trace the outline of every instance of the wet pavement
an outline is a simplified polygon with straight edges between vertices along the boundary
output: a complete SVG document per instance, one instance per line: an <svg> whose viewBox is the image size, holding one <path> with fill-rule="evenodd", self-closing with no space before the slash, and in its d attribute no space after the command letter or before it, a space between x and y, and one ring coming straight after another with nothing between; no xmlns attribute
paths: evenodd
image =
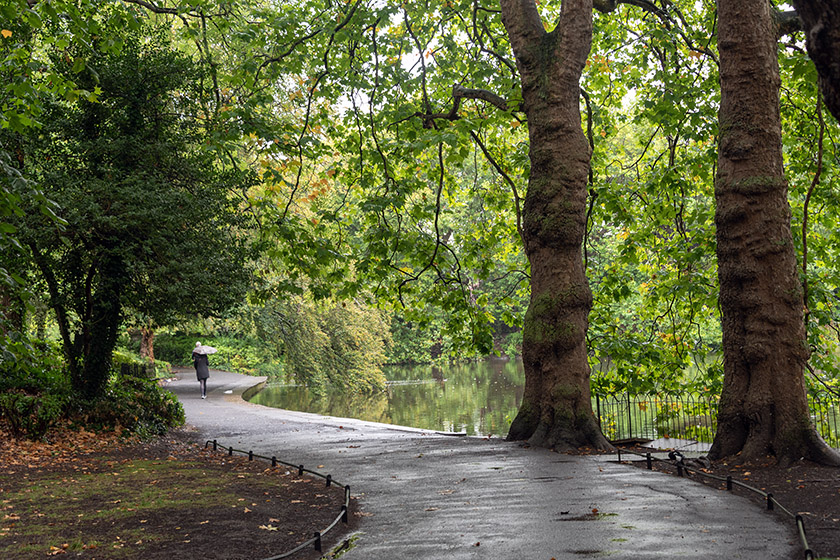
<svg viewBox="0 0 840 560"><path fill-rule="evenodd" d="M342 557L348 560L437 559L504 559L641 558L786 559L803 556L792 524L771 515L748 500L685 479L609 462L602 457L565 455L492 438L455 437L417 429L270 408L245 402L240 395L263 379L211 370L206 401L201 399L194 373L188 369L167 385L184 405L188 424L197 428L196 441L217 440L220 445L270 456L330 475L338 482L350 485L359 521L357 541ZM325 541L335 543L335 534Z"/></svg>

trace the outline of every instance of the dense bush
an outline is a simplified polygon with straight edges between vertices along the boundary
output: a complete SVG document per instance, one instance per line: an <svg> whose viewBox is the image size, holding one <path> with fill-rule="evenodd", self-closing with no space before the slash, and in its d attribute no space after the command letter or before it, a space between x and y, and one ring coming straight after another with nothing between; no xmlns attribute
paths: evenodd
<svg viewBox="0 0 840 560"><path fill-rule="evenodd" d="M103 396L92 401L77 401L71 409L71 418L89 429L122 429L130 433L145 437L164 434L170 428L183 424L185 419L183 409L173 394L161 388L156 380L127 375L116 374L112 377Z"/></svg>
<svg viewBox="0 0 840 560"><path fill-rule="evenodd" d="M0 394L0 418L5 419L14 437L38 440L43 438L62 416L67 400L66 395L57 395L46 393L28 394L22 390L10 390Z"/></svg>
<svg viewBox="0 0 840 560"><path fill-rule="evenodd" d="M148 370L154 369L152 377L162 378L171 375L171 365L168 361L156 359L153 365L150 360L141 357L130 351L122 349L118 349L114 351L112 358L112 370L116 373L121 371L122 364L129 364L137 366L144 366Z"/></svg>
<svg viewBox="0 0 840 560"><path fill-rule="evenodd" d="M22 341L14 347L18 359L0 361L0 420L4 421L15 438L41 439L48 436L50 430L59 423L69 421L84 425L87 429L119 429L145 437L164 433L169 428L182 424L184 420L183 409L174 395L160 388L155 380L119 374L120 365L126 363L144 363L140 359L123 352L115 353L110 377L104 396L93 400L85 400L72 392L59 347L55 343ZM9 348L13 345L7 339L5 347Z"/></svg>
<svg viewBox="0 0 840 560"><path fill-rule="evenodd" d="M41 341L12 340L6 337L4 347L14 353L15 359L3 359L0 363L0 419L4 420L14 436L37 440L42 439L55 424L62 418L70 393L69 381L63 371L60 351L56 345Z"/></svg>

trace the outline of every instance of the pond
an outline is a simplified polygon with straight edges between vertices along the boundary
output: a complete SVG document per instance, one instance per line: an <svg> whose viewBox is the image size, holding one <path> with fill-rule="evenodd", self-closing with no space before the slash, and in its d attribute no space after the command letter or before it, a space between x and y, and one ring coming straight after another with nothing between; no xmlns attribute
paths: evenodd
<svg viewBox="0 0 840 560"><path fill-rule="evenodd" d="M291 410L341 417L346 417L444 432L458 432L470 435L506 435L522 401L524 386L524 373L521 361L492 358L479 362L437 366L390 366L383 368L388 384L386 392L372 395L361 395L333 392L321 396L314 394L304 387L284 385L268 385L249 400L253 403Z"/></svg>

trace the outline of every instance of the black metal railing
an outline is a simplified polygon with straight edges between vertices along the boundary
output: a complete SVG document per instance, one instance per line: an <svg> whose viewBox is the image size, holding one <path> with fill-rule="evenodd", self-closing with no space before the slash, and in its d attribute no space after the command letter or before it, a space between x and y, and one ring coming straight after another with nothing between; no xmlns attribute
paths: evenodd
<svg viewBox="0 0 840 560"><path fill-rule="evenodd" d="M273 468L282 465L296 469L299 477L307 474L325 479L326 487L336 486L344 488L344 503L338 516L323 530L314 532L313 537L289 551L264 559L265 560L280 560L289 557L306 548L313 546L317 552L322 552L322 537L335 527L339 522L348 523L349 519L350 491L349 485L343 485L334 480L330 474L325 474L305 468L304 465L298 465L280 460L274 456L269 457L256 454L252 451L245 451L219 445L216 440L208 440L205 444L205 449L212 445L213 451L222 450L232 456L235 453L248 456L250 462L256 458L270 462Z"/></svg>
<svg viewBox="0 0 840 560"><path fill-rule="evenodd" d="M616 395L593 395L593 407L604 435L612 441L639 439L651 440L663 437L681 438L710 443L713 439L716 429L716 422L718 397L713 395L639 395L633 396L625 393Z"/></svg>
<svg viewBox="0 0 840 560"><path fill-rule="evenodd" d="M613 395L593 394L592 406L604 434L610 441L641 440L651 440L665 437L687 439L705 443L713 442L717 427L718 396L709 394L661 395L630 395L626 393ZM808 398L812 420L817 430L829 445L836 448L840 447L840 398L822 396Z"/></svg>

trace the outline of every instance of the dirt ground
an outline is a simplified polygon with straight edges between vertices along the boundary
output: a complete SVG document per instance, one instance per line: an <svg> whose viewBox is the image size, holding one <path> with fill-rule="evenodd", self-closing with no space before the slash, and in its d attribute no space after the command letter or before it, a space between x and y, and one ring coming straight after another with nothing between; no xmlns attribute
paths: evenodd
<svg viewBox="0 0 840 560"><path fill-rule="evenodd" d="M50 444L14 440L0 427L0 546L0 557L11 560L50 556L96 560L196 558L251 559L280 555L313 536L313 532L329 525L340 512L344 499L343 488L333 485L328 489L321 478L298 477L296 470L285 467L271 468L269 463L207 450L189 442L190 434L180 429L152 442L124 442L118 436L65 431L53 435ZM788 510L803 517L809 546L819 558L840 558L840 470L803 462L783 468L768 460L765 464L717 464L702 469L706 472L735 479L770 493ZM338 547L352 546L352 534L359 518L366 515L351 502L349 525L341 523L323 539L323 555ZM311 546L293 557L312 560L323 557ZM725 491L725 484L694 474L688 477ZM676 474L676 468L669 462L654 462L654 469ZM734 491L754 499L764 508L765 499L736 487ZM783 521L794 525L794 520L777 511ZM631 463L646 469L644 460Z"/></svg>
<svg viewBox="0 0 840 560"><path fill-rule="evenodd" d="M206 450L189 442L184 431L175 431L165 438L145 443L122 443L114 437L79 432L61 433L49 444L10 440L9 435L0 432L0 518L0 558L18 560L50 556L96 560L135 558L169 560L173 558L250 559L275 556L292 549L332 523L341 512L345 490L335 484L327 488L324 480L306 475L298 478L296 470L283 466L272 469L270 463ZM348 524L340 523L322 539L323 555L340 545L352 530L356 517L352 501ZM313 545L294 555L295 560L321 558Z"/></svg>
<svg viewBox="0 0 840 560"><path fill-rule="evenodd" d="M793 514L802 516L809 548L815 553L815 558L840 559L840 468L825 467L806 461L800 461L788 467L780 467L773 458L760 463L716 463L709 466L695 465L694 471L699 471L723 478L730 476L735 480L772 495L782 506ZM687 475L693 480L719 488L726 492L726 483L708 478L697 472ZM761 507L766 507L766 498L735 485L732 492L754 499ZM677 468L669 461L653 462L654 469L677 475ZM795 527L795 519L779 510L773 510L783 521ZM633 457L633 464L640 468L646 468L646 461Z"/></svg>

